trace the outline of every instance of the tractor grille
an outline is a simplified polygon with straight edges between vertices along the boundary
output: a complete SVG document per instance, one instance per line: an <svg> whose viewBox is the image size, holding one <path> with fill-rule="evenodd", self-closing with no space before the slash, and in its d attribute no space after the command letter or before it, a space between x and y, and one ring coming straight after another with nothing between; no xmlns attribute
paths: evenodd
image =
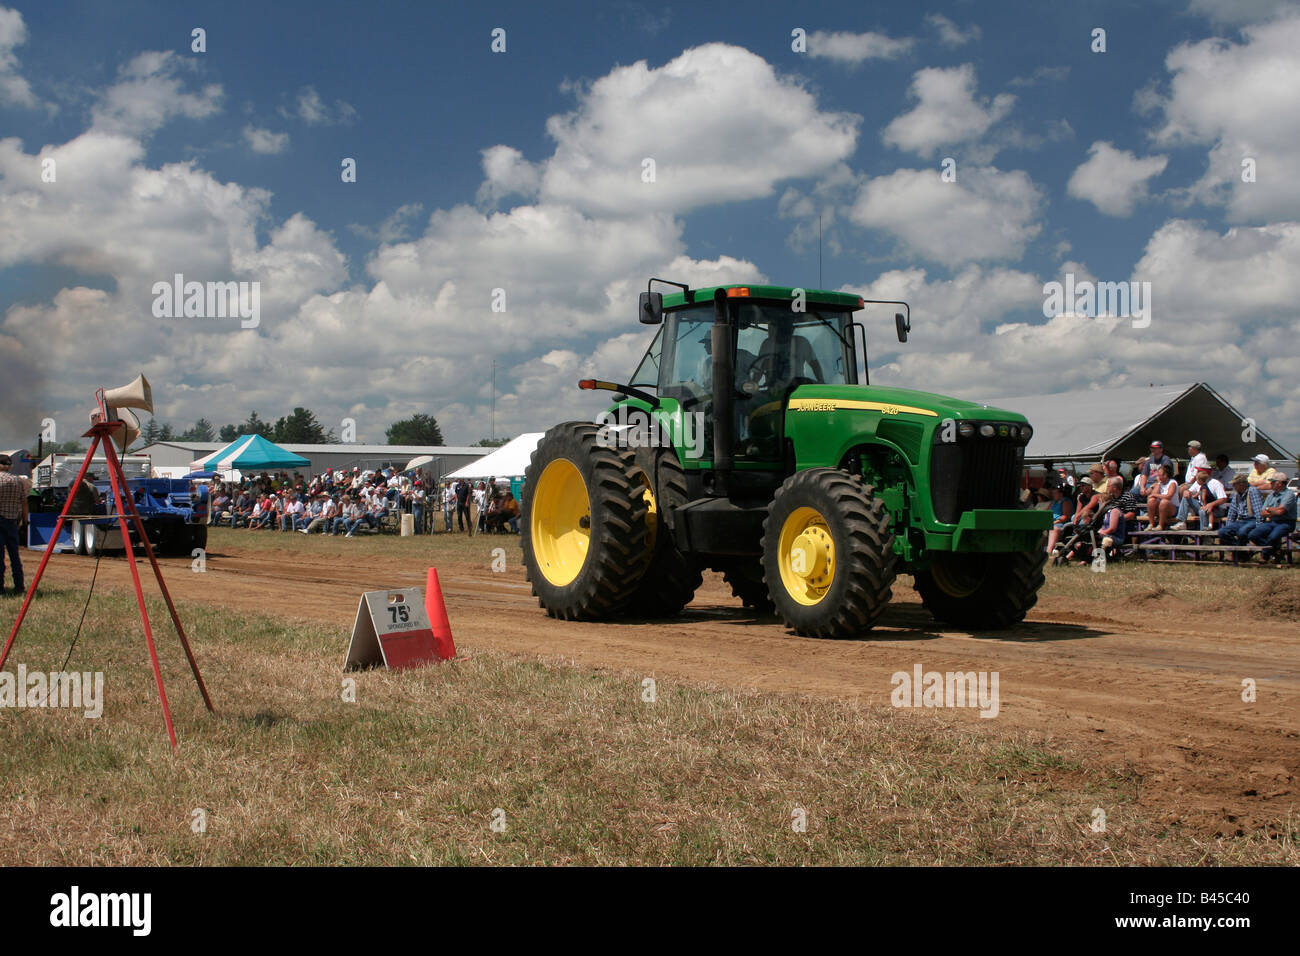
<svg viewBox="0 0 1300 956"><path fill-rule="evenodd" d="M949 443L938 443L932 447L931 480L932 503L937 521L955 525L963 512L975 509L1009 509L1019 507L1018 498L1023 471L1024 446L1012 440L974 437Z"/></svg>

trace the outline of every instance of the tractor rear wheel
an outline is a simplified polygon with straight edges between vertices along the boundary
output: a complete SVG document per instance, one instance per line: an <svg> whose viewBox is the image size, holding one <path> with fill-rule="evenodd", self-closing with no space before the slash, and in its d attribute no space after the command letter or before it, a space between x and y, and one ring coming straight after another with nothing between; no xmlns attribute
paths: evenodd
<svg viewBox="0 0 1300 956"><path fill-rule="evenodd" d="M570 620L596 620L616 614L626 603L645 571L648 558L646 491L635 478L623 451L600 446L597 425L585 422L569 422L552 427L539 442L526 471L522 508L521 543L526 571L534 594L550 616Z"/></svg>
<svg viewBox="0 0 1300 956"><path fill-rule="evenodd" d="M696 562L679 551L666 518L667 510L689 501L685 474L674 450L666 448L643 447L626 452L636 480L640 482L647 505L648 548L651 554L648 566L624 608L625 615L637 617L670 617L678 615L693 598L702 581L702 575Z"/></svg>
<svg viewBox="0 0 1300 956"><path fill-rule="evenodd" d="M854 637L872 628L890 599L896 561L888 512L861 478L836 469L813 467L790 476L778 490L764 522L763 562L766 585L779 616L791 629L804 636L832 638Z"/></svg>
<svg viewBox="0 0 1300 956"><path fill-rule="evenodd" d="M1021 622L1037 600L1038 592L1045 580L1043 568L1048 556L1041 547L1032 552L977 554L946 554L936 559L929 569L915 573L915 587L924 605L937 620L959 627L975 630L1002 629Z"/></svg>
<svg viewBox="0 0 1300 956"><path fill-rule="evenodd" d="M743 606L765 614L773 613L775 607L763 577L763 567L761 559L741 561L725 566L721 569L725 581L730 587L733 596L741 600Z"/></svg>

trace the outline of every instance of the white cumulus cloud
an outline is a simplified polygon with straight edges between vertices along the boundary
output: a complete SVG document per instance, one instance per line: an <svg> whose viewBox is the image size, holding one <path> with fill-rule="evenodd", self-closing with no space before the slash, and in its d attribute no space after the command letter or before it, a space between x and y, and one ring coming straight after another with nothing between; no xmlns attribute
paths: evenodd
<svg viewBox="0 0 1300 956"><path fill-rule="evenodd" d="M994 167L958 166L956 183L943 181L938 170L900 169L889 175L872 178L863 186L848 216L855 224L894 235L910 251L929 260L951 264L968 262L1020 258L1027 243L1039 235L1042 227L1037 220L1043 203L1043 194L1024 171L1001 171Z"/></svg>
<svg viewBox="0 0 1300 956"><path fill-rule="evenodd" d="M1096 141L1090 148L1087 160L1075 169L1068 183L1067 190L1070 196L1091 202L1102 212L1112 216L1125 217L1131 214L1136 204L1147 199L1149 180L1163 172L1169 159L1164 155L1138 158L1134 153L1118 149L1108 142Z"/></svg>
<svg viewBox="0 0 1300 956"><path fill-rule="evenodd" d="M888 124L882 134L883 142L928 158L938 149L979 139L996 123L1009 114L1016 100L1014 94L1002 93L990 99L976 96L976 78L974 66L970 63L950 68L927 67L914 73L910 94L917 102L913 109L897 117Z"/></svg>

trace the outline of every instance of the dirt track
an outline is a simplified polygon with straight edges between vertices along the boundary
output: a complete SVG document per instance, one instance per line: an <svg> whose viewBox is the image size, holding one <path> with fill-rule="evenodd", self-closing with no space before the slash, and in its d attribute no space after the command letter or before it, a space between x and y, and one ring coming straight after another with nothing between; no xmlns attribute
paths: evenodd
<svg viewBox="0 0 1300 956"><path fill-rule="evenodd" d="M1140 773L1140 802L1213 833L1264 828L1283 832L1289 814L1295 817L1300 766L1300 637L1294 624L1266 617L1243 627L1244 613L1196 614L1167 597L1144 607L1112 608L1108 617L1086 604L1045 597L1022 628L989 636L939 631L904 578L895 587L895 599L869 640L834 642L798 638L774 620L744 611L712 574L682 618L665 622L581 624L549 620L531 597L512 542L507 540L511 571L494 574L483 561L437 561L456 640L461 645L521 652L658 677L678 677L730 687L860 699L864 703L888 707L892 673L921 664L926 671L999 671L1001 707L997 720L981 720L974 711L961 712L967 727L981 733L1032 732L1081 759ZM282 551L215 546L204 575L190 573L188 560L164 560L169 585L176 598L326 622L338 631L341 657L361 591L424 583L424 564L405 557L367 554L308 560L287 541ZM87 560L61 555L51 560L47 581L84 588L90 576ZM101 562L98 587L129 587L128 569L121 558ZM1244 677L1258 682L1258 701L1249 705L1240 699ZM202 635L195 635L196 650L202 662ZM503 539L488 538L485 552ZM152 585L146 564L140 573Z"/></svg>

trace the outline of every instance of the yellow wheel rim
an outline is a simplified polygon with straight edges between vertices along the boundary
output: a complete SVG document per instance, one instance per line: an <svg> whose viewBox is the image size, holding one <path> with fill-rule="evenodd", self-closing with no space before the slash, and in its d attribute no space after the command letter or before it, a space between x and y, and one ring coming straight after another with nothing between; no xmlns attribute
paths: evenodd
<svg viewBox="0 0 1300 956"><path fill-rule="evenodd" d="M815 508L801 507L792 512L784 521L780 534L778 560L781 579L786 592L801 604L811 607L823 600L834 580L835 572L835 545L826 520Z"/></svg>
<svg viewBox="0 0 1300 956"><path fill-rule="evenodd" d="M576 579L585 563L590 543L590 505L585 483L576 466L567 459L556 459L548 464L541 474L533 495L530 520L533 552L539 569L548 582L557 587L566 586Z"/></svg>

